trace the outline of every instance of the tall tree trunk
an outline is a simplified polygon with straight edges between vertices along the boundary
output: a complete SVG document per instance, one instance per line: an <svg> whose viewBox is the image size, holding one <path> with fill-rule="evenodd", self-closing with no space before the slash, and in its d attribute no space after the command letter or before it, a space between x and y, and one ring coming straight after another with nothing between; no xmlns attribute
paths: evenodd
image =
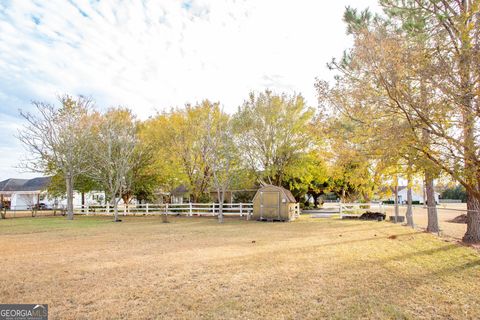
<svg viewBox="0 0 480 320"><path fill-rule="evenodd" d="M476 243L480 242L480 199L479 199L470 193L467 193L467 231L463 237L463 241L467 243Z"/></svg>
<svg viewBox="0 0 480 320"><path fill-rule="evenodd" d="M428 216L427 230L428 232L437 233L439 232L438 214L437 213L433 176L429 168L426 168L425 173L425 189L426 201L424 200L426 204ZM425 149L430 147L430 132L425 127L422 131L422 137Z"/></svg>
<svg viewBox="0 0 480 320"><path fill-rule="evenodd" d="M86 212L84 211L85 203L85 192L82 192L81 194L81 198L82 212Z"/></svg>
<svg viewBox="0 0 480 320"><path fill-rule="evenodd" d="M114 222L118 222L119 221L118 216L118 202L115 198L115 196L113 197L114 201L113 199L114 213Z"/></svg>
<svg viewBox="0 0 480 320"><path fill-rule="evenodd" d="M4 201L4 195L2 195L4 194L0 195L0 214L2 219L6 219L6 208L7 208Z"/></svg>
<svg viewBox="0 0 480 320"><path fill-rule="evenodd" d="M217 189L217 193L219 204L218 221L219 223L223 223L224 219L223 218L223 210L224 196L224 192L219 189Z"/></svg>
<svg viewBox="0 0 480 320"><path fill-rule="evenodd" d="M461 51L459 58L459 69L461 81L462 107L464 158L464 174L466 183L477 190L479 185L478 165L476 165L477 155L477 150L475 142L475 112L477 111L474 105L475 87L472 77L472 70L475 70L472 57L476 54L472 49L472 38L469 25L472 18L466 18L461 33L461 38L462 42ZM480 242L480 199L470 192L467 191L467 230L462 241L469 243L475 243ZM470 9L471 2L466 0L462 0L462 13L467 17Z"/></svg>
<svg viewBox="0 0 480 320"><path fill-rule="evenodd" d="M435 197L435 193L433 179L432 174L427 170L425 173L426 197L427 195L426 204L427 202L428 221L427 230L428 232L437 233L439 232L439 227L437 210Z"/></svg>
<svg viewBox="0 0 480 320"><path fill-rule="evenodd" d="M314 208L318 208L319 206L319 200L318 200L320 196L321 195L315 194L313 195L314 203Z"/></svg>
<svg viewBox="0 0 480 320"><path fill-rule="evenodd" d="M473 108L473 102L471 92L472 88L469 76L470 74L470 61L465 53L461 60L462 72L462 87L464 91L463 106L463 132L464 154L464 174L467 184L475 188L478 184L478 168L476 165L476 156L475 135L474 131L475 125L475 118ZM463 241L469 243L475 243L480 242L480 200L471 192L467 192L467 230L463 238Z"/></svg>
<svg viewBox="0 0 480 320"><path fill-rule="evenodd" d="M412 196L412 184L411 175L409 175L408 180L407 199L407 208L406 215L407 225L413 228L414 227L413 216Z"/></svg>
<svg viewBox="0 0 480 320"><path fill-rule="evenodd" d="M398 222L399 212L398 193L398 186L397 179L395 179L394 194L394 205L395 223L397 223Z"/></svg>
<svg viewBox="0 0 480 320"><path fill-rule="evenodd" d="M425 181L424 181L422 186L423 198L423 208L427 208L426 197L426 190Z"/></svg>
<svg viewBox="0 0 480 320"><path fill-rule="evenodd" d="M72 220L74 219L73 206L73 178L71 174L67 172L66 177L66 181L67 201L67 218L68 220Z"/></svg>

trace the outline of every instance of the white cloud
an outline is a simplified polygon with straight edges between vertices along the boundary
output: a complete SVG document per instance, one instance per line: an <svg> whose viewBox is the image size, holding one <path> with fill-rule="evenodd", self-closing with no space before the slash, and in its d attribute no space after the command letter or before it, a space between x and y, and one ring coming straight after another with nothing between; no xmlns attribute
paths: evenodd
<svg viewBox="0 0 480 320"><path fill-rule="evenodd" d="M129 106L143 119L156 111L175 105L179 106L206 98L221 101L227 110L233 112L248 95L249 91L270 88L278 91L301 92L311 105L315 105L314 77L331 78L325 66L332 57L339 56L350 44L341 20L344 8L348 4L361 8L375 6L376 0L352 0L326 1L305 0L289 1L193 0L133 1L58 1L20 1L0 3L0 114L15 115L17 107L27 107L31 99L39 99L53 102L57 94L64 93L92 95L101 107L116 105ZM12 175L0 167L0 179ZM0 162L4 163L2 148Z"/></svg>

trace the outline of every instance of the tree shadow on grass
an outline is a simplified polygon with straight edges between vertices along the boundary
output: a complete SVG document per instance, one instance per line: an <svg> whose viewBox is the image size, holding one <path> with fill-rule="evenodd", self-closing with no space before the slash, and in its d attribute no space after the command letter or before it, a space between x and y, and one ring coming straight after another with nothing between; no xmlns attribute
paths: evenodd
<svg viewBox="0 0 480 320"><path fill-rule="evenodd" d="M393 237L394 235L396 239L420 234L424 233L422 232L411 232L409 233L392 235L378 236L371 237L359 239L350 240L342 241L329 242L324 244L316 245L313 247L323 247L339 245L352 244L370 241L379 240L385 240Z"/></svg>
<svg viewBox="0 0 480 320"><path fill-rule="evenodd" d="M392 261L399 261L409 259L414 257L431 255L442 252L446 252L451 250L460 249L461 247L455 244L451 244L440 247L431 249L430 249L411 252L399 255L393 256L388 258L377 260L378 263L382 263ZM411 250L415 250L415 248L408 248Z"/></svg>

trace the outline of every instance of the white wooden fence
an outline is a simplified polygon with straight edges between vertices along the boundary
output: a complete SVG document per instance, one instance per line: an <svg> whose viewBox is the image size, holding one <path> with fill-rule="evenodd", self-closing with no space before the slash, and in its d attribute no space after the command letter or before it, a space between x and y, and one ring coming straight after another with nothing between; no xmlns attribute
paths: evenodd
<svg viewBox="0 0 480 320"><path fill-rule="evenodd" d="M358 217L368 211L372 212L376 212L385 213L385 208L382 202L376 203L339 203L339 213L341 218L348 217Z"/></svg>
<svg viewBox="0 0 480 320"><path fill-rule="evenodd" d="M118 211L120 215L157 215L162 214L175 215L179 214L189 216L198 215L217 216L220 210L220 204L216 203L191 203L173 204L167 203L165 204L130 204L126 205L122 204L118 206ZM237 216L250 218L253 212L253 203L224 203L222 211L224 216ZM84 205L74 207L74 213L77 214L93 215L97 214L102 215L111 215L115 212L113 206Z"/></svg>
<svg viewBox="0 0 480 320"><path fill-rule="evenodd" d="M462 200L456 199L439 199L439 203L442 204L458 203L462 203Z"/></svg>

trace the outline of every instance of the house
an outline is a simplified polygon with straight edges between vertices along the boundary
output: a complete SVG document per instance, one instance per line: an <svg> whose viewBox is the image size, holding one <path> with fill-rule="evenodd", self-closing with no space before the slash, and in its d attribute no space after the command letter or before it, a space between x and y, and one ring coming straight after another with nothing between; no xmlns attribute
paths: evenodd
<svg viewBox="0 0 480 320"><path fill-rule="evenodd" d="M407 193L408 189L407 186L398 186L398 203L401 204L406 204L407 202ZM412 202L415 203L424 204L425 202L424 197L424 193L423 192L419 192L414 187L412 190ZM391 190L391 194L388 198L383 200L390 201L394 201L394 191L392 187ZM438 205L439 202L439 198L440 194L436 192L435 193L435 200Z"/></svg>
<svg viewBox="0 0 480 320"><path fill-rule="evenodd" d="M42 201L47 188L51 180L51 177L37 177L39 178L27 179L18 179L12 178L0 182L0 204L9 208L20 210L26 210L38 204Z"/></svg>
<svg viewBox="0 0 480 320"><path fill-rule="evenodd" d="M170 192L171 200L170 198L171 203L178 204L186 203L190 202L190 193L186 186L182 184L174 189Z"/></svg>
<svg viewBox="0 0 480 320"><path fill-rule="evenodd" d="M39 177L31 179L21 179L11 178L0 182L0 203L4 206L13 210L28 210L35 206L42 204L49 208L57 208L66 207L66 196L60 197L53 197L48 194L47 189L51 181L51 177ZM78 192L74 192L74 196L73 203L74 207L79 207L83 204L96 205L103 205L105 202L105 193L100 191L93 191L83 194Z"/></svg>

